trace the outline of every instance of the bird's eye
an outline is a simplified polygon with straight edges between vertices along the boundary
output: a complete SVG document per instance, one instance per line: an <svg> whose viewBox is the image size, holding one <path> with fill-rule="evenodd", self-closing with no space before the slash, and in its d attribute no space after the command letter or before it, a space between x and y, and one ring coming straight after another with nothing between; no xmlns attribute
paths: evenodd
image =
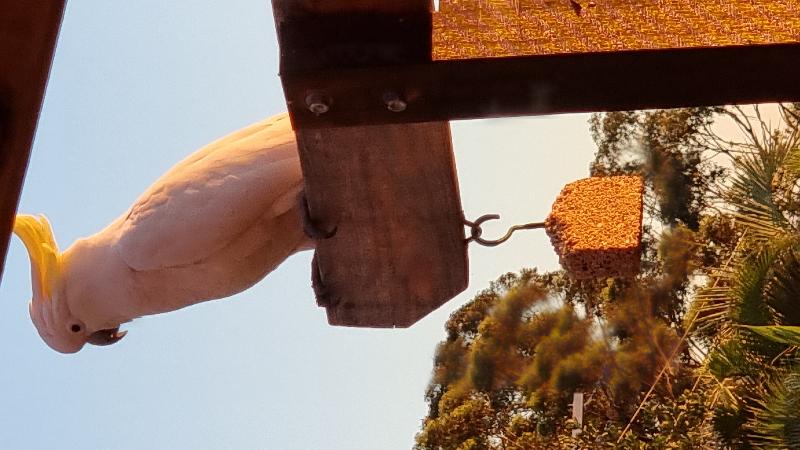
<svg viewBox="0 0 800 450"><path fill-rule="evenodd" d="M73 324L70 329L71 329L72 332L76 333L80 332L82 328L81 327L79 324Z"/></svg>

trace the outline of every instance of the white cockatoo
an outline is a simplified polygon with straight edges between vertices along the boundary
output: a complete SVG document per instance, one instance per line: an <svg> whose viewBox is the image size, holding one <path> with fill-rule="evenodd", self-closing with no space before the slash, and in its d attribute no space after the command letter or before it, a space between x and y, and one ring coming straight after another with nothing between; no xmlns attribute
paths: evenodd
<svg viewBox="0 0 800 450"><path fill-rule="evenodd" d="M139 317L171 311L204 301L230 296L248 288L263 278L293 253L314 248L315 231L309 222L302 189L303 182L295 136L288 116L283 114L259 122L209 144L176 165L158 180L121 216L97 234L77 241L64 252L59 252L50 226L44 216L18 215L13 230L23 241L30 257L33 295L29 305L31 318L41 337L54 350L64 353L78 352L86 343L106 345L116 342L126 334L118 326Z"/></svg>

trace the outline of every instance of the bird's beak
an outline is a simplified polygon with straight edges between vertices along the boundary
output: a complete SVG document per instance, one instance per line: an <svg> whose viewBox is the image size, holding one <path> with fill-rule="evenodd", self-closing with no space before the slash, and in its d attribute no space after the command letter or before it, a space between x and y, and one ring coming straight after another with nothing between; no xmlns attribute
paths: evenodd
<svg viewBox="0 0 800 450"><path fill-rule="evenodd" d="M118 327L110 329L99 330L89 335L87 341L89 343L98 346L105 346L113 344L119 341L126 335L127 331L120 331Z"/></svg>

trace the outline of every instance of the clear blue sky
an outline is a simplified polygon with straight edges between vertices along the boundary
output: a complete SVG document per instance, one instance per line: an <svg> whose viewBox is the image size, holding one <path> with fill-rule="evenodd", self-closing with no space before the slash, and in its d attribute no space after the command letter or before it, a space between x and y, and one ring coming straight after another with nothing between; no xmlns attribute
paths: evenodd
<svg viewBox="0 0 800 450"><path fill-rule="evenodd" d="M252 289L234 297L159 316L142 318L126 326L130 334L118 345L103 348L89 347L72 356L51 351L40 339L28 317L27 304L31 294L27 254L18 239L12 242L0 294L0 418L0 449L146 449L151 448L260 449L409 449L427 408L422 395L430 375L433 351L449 314L502 273L526 266L556 268L556 258L543 231L516 235L507 245L493 249L470 247L471 282L467 291L408 330L366 330L329 327L323 310L316 307L310 284L310 251L296 255ZM23 212L48 214L62 249L81 236L93 234L121 214L144 189L175 162L214 139L285 108L277 72L277 44L268 0L137 1L71 0L68 4L20 208ZM585 115L539 118L454 123L453 134L464 208L468 219L487 213L501 213L503 221L486 229L487 237L502 233L509 224L543 219L562 185L587 175L593 148Z"/></svg>

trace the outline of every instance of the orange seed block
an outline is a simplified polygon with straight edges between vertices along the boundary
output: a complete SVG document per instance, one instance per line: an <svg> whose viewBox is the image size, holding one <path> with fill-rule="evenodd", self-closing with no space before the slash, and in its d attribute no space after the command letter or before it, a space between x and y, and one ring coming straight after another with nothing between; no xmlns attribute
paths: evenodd
<svg viewBox="0 0 800 450"><path fill-rule="evenodd" d="M559 257L562 267L575 279L634 276L639 271L642 230L643 180L637 176L590 177L576 181L565 186L554 203L545 225L546 231Z"/></svg>

